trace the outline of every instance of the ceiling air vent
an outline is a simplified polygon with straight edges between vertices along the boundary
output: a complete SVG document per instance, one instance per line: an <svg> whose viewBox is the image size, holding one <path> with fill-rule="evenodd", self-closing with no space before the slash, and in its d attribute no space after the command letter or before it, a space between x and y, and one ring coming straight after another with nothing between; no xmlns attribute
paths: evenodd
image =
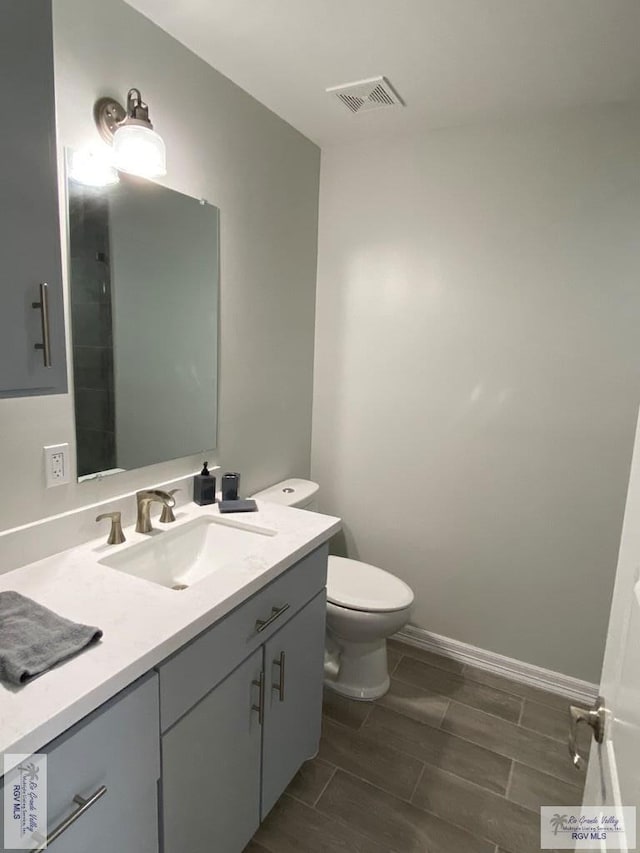
<svg viewBox="0 0 640 853"><path fill-rule="evenodd" d="M403 101L384 76L378 77L326 89L327 93L336 96L347 108L352 114L399 105L404 106Z"/></svg>

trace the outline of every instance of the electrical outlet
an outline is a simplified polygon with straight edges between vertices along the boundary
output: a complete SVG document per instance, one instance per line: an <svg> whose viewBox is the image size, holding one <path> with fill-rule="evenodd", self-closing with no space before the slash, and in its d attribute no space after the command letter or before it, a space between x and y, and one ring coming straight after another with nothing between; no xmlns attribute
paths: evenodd
<svg viewBox="0 0 640 853"><path fill-rule="evenodd" d="M69 467L69 443L61 444L44 447L45 469L46 488L66 484L70 483Z"/></svg>

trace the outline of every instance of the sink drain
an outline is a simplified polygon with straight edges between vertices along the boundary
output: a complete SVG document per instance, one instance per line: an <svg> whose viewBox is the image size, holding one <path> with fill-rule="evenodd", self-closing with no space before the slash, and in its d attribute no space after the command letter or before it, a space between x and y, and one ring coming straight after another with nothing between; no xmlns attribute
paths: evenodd
<svg viewBox="0 0 640 853"><path fill-rule="evenodd" d="M172 585L171 589L176 591L180 591L184 590L188 588L188 584L177 584L173 586Z"/></svg>

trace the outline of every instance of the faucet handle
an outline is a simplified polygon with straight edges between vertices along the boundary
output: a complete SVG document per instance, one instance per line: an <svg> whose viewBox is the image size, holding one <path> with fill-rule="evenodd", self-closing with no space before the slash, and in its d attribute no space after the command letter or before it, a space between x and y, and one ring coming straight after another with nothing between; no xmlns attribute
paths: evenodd
<svg viewBox="0 0 640 853"><path fill-rule="evenodd" d="M120 511L114 511L101 514L96 517L96 522L98 522L108 518L112 521L110 532L106 543L110 545L117 544L123 544L126 540L122 528Z"/></svg>
<svg viewBox="0 0 640 853"><path fill-rule="evenodd" d="M176 521L175 516L173 511L173 507L175 504L175 500L173 506L169 505L168 503L163 504L162 511L159 520L162 523L171 523ZM181 491L181 489L177 488L168 491L168 494L173 497L177 492Z"/></svg>

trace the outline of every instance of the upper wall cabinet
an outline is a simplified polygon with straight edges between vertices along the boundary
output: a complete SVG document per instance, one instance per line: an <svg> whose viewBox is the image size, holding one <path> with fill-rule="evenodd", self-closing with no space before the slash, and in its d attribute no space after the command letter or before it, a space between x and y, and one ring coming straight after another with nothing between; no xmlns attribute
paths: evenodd
<svg viewBox="0 0 640 853"><path fill-rule="evenodd" d="M0 99L7 109L0 139L0 374L0 397L62 393L67 391L56 155L52 20L50 0L3 0L0 4Z"/></svg>

